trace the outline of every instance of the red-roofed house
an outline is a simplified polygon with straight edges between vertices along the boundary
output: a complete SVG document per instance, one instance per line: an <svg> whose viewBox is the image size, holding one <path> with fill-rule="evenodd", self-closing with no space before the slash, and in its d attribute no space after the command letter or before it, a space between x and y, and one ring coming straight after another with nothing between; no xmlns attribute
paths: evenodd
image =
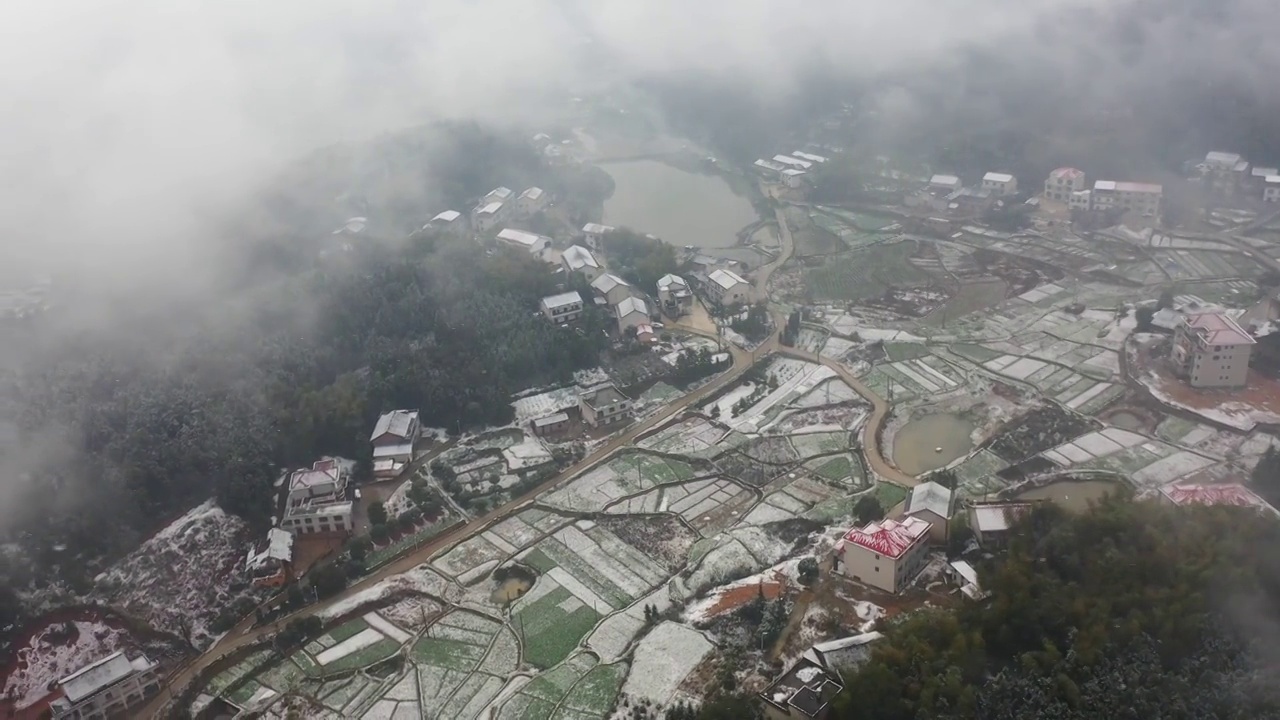
<svg viewBox="0 0 1280 720"><path fill-rule="evenodd" d="M1202 313L1184 317L1175 330L1174 343L1171 358L1176 372L1187 379L1192 387L1203 388L1230 387L1243 387L1246 383L1252 347L1256 342L1235 320L1221 313Z"/></svg>
<svg viewBox="0 0 1280 720"><path fill-rule="evenodd" d="M1256 508L1260 511L1274 515L1279 514L1276 509L1247 487L1238 483L1228 484L1200 484L1172 485L1161 488L1161 495L1167 501L1179 506L1192 505L1226 505Z"/></svg>
<svg viewBox="0 0 1280 720"><path fill-rule="evenodd" d="M891 519L871 523L863 528L854 528L845 535L837 551L845 575L857 581L895 594L903 589L923 567L926 559L931 523L918 517L910 516L899 522Z"/></svg>

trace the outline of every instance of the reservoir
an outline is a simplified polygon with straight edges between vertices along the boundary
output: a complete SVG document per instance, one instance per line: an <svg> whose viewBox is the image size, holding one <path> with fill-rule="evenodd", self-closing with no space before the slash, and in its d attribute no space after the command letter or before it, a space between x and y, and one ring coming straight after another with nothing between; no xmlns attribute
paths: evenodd
<svg viewBox="0 0 1280 720"><path fill-rule="evenodd" d="M1118 487L1116 482L1108 480L1065 480L1035 488L1019 494L1017 498L1021 500L1049 500L1072 512L1082 512L1087 510L1090 502L1100 500L1104 497L1117 491Z"/></svg>
<svg viewBox="0 0 1280 720"><path fill-rule="evenodd" d="M693 246L699 248L728 248L737 244L737 232L759 219L747 198L734 193L726 181L719 177L683 171L655 160L636 160L601 164L602 168L611 175L615 183L615 192L604 204L604 223L655 235L676 246Z"/></svg>
<svg viewBox="0 0 1280 720"><path fill-rule="evenodd" d="M895 434L893 440L893 462L905 473L915 476L940 468L967 454L973 447L971 435L975 429L974 424L957 415L941 413L921 417L910 421Z"/></svg>

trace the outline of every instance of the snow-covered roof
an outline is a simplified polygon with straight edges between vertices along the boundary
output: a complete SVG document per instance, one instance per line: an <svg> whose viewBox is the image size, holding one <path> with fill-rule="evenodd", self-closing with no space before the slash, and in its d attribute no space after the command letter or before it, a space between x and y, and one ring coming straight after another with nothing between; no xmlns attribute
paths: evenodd
<svg viewBox="0 0 1280 720"><path fill-rule="evenodd" d="M1183 321L1186 325L1207 344L1232 346L1257 344L1255 340L1233 319L1226 314L1218 313L1201 313L1185 317Z"/></svg>
<svg viewBox="0 0 1280 720"><path fill-rule="evenodd" d="M432 218L432 222L438 221L443 222L450 223L456 220L461 216L460 212L452 210L447 210L442 212L441 212Z"/></svg>
<svg viewBox="0 0 1280 720"><path fill-rule="evenodd" d="M538 187L530 187L522 192L520 196L521 199L526 199L536 201L541 198L545 191Z"/></svg>
<svg viewBox="0 0 1280 720"><path fill-rule="evenodd" d="M413 433L419 414L419 410L399 409L381 415L375 425L370 438L371 442L377 440L385 435L389 435L399 438L409 438Z"/></svg>
<svg viewBox="0 0 1280 720"><path fill-rule="evenodd" d="M786 169L782 171L782 174L789 177L795 177L802 176L807 174L805 170L796 169L792 168L793 169Z"/></svg>
<svg viewBox="0 0 1280 720"><path fill-rule="evenodd" d="M950 565L960 577L962 577L967 583L978 585L978 576L976 571L971 564L964 560L951 561Z"/></svg>
<svg viewBox="0 0 1280 720"><path fill-rule="evenodd" d="M884 636L879 632L873 631L838 639L814 644L812 648L820 653L828 653L866 644L880 639Z"/></svg>
<svg viewBox="0 0 1280 720"><path fill-rule="evenodd" d="M973 528L980 532L1000 532L1009 530L1017 519L1031 509L1031 503L993 503L974 506L973 511Z"/></svg>
<svg viewBox="0 0 1280 720"><path fill-rule="evenodd" d="M682 277L672 274L667 274L658 280L657 287L660 291L664 290L683 289L688 289L688 283Z"/></svg>
<svg viewBox="0 0 1280 720"><path fill-rule="evenodd" d="M596 223L585 223L581 231L586 234L596 234L598 235L612 232L617 229L612 226Z"/></svg>
<svg viewBox="0 0 1280 720"><path fill-rule="evenodd" d="M544 297L541 302L544 307L548 309L554 309L574 304L581 304L582 300L581 295L576 291L571 291L551 296Z"/></svg>
<svg viewBox="0 0 1280 720"><path fill-rule="evenodd" d="M991 182L1006 183L1010 182L1015 178L1012 174L996 172L989 172L984 175L983 180Z"/></svg>
<svg viewBox="0 0 1280 720"><path fill-rule="evenodd" d="M1276 509L1246 486L1238 483L1228 484L1192 484L1164 486L1160 491L1170 501L1178 505L1227 505L1249 507L1276 513Z"/></svg>
<svg viewBox="0 0 1280 720"><path fill-rule="evenodd" d="M627 282L613 274L604 273L591 283L593 289L603 294L607 294L617 287L622 286L630 286Z"/></svg>
<svg viewBox="0 0 1280 720"><path fill-rule="evenodd" d="M1112 191L1116 190L1117 185L1116 181L1104 180L1099 180L1094 182L1094 190L1099 191Z"/></svg>
<svg viewBox="0 0 1280 720"><path fill-rule="evenodd" d="M784 165L770 160L758 159L754 163L754 165L775 172L781 172L786 169Z"/></svg>
<svg viewBox="0 0 1280 720"><path fill-rule="evenodd" d="M582 392L579 396L581 400L590 406L597 409L628 400L630 399L610 382Z"/></svg>
<svg viewBox="0 0 1280 720"><path fill-rule="evenodd" d="M495 215L500 212L503 206L503 202L491 202L478 209L477 213L483 215Z"/></svg>
<svg viewBox="0 0 1280 720"><path fill-rule="evenodd" d="M291 475L289 487L290 491L312 488L323 484L336 484L340 479L340 469L335 463L324 461L319 461L311 468L305 468L297 470Z"/></svg>
<svg viewBox="0 0 1280 720"><path fill-rule="evenodd" d="M777 163L799 169L808 169L812 167L812 163L810 162L786 155L779 154L772 157L772 160Z"/></svg>
<svg viewBox="0 0 1280 720"><path fill-rule="evenodd" d="M954 495L952 491L936 482L930 481L915 485L907 501L905 513L910 514L921 511L927 510L944 519L949 518L952 513Z"/></svg>
<svg viewBox="0 0 1280 720"><path fill-rule="evenodd" d="M901 522L890 519L879 522L873 522L862 528L854 528L845 535L846 540L867 549L893 559L899 558L909 549L923 540L931 527L930 523L918 517L908 516Z"/></svg>
<svg viewBox="0 0 1280 720"><path fill-rule="evenodd" d="M1078 169L1070 167L1063 167L1053 170L1050 174L1050 178L1055 179L1065 179L1074 180L1084 177L1084 172Z"/></svg>
<svg viewBox="0 0 1280 720"><path fill-rule="evenodd" d="M823 156L799 151L791 152L791 156L804 160L819 164L827 162L827 158Z"/></svg>
<svg viewBox="0 0 1280 720"><path fill-rule="evenodd" d="M1161 194L1163 189L1161 184L1130 182L1122 182L1115 183L1115 190L1119 192L1143 193L1152 194Z"/></svg>
<svg viewBox="0 0 1280 720"><path fill-rule="evenodd" d="M269 560L277 560L281 562L291 562L294 537L287 531L277 528L270 528L267 534L267 541L264 548L259 552L255 548L251 548L246 558L246 569L252 570L262 565Z"/></svg>
<svg viewBox="0 0 1280 720"><path fill-rule="evenodd" d="M1259 178L1264 178L1272 176L1280 175L1280 170L1274 167L1259 167L1255 166L1250 173L1252 177Z"/></svg>
<svg viewBox="0 0 1280 720"><path fill-rule="evenodd" d="M536 247L543 242L543 237L537 234L511 228L505 228L497 234L497 239L516 244L532 249Z"/></svg>
<svg viewBox="0 0 1280 720"><path fill-rule="evenodd" d="M708 274L708 279L712 282L727 290L731 289L738 284L746 284L746 280L731 271L723 269L718 269Z"/></svg>
<svg viewBox="0 0 1280 720"><path fill-rule="evenodd" d="M402 456L412 456L413 452L413 442L406 442L388 445L380 445L373 448L372 457L376 460L380 460L388 458L394 458Z"/></svg>
<svg viewBox="0 0 1280 720"><path fill-rule="evenodd" d="M569 421L569 417L567 413L561 412L535 419L532 424L536 427L544 427Z"/></svg>
<svg viewBox="0 0 1280 720"><path fill-rule="evenodd" d="M631 296L624 299L617 304L616 309L617 316L621 318L635 313L639 313L648 316L648 310L644 301L640 297Z"/></svg>
<svg viewBox="0 0 1280 720"><path fill-rule="evenodd" d="M126 657L123 651L118 651L80 669L59 681L65 696L72 703L76 703L119 681L137 671L144 671L153 665L144 655L133 661Z"/></svg>
<svg viewBox="0 0 1280 720"><path fill-rule="evenodd" d="M1234 168L1238 162L1242 159L1240 154L1236 153L1214 151L1206 154L1205 159L1205 163L1226 168Z"/></svg>
<svg viewBox="0 0 1280 720"><path fill-rule="evenodd" d="M579 271L585 268L599 268L600 266L597 260L591 252L587 248L577 245L571 246L562 253L562 261L573 271Z"/></svg>
<svg viewBox="0 0 1280 720"><path fill-rule="evenodd" d="M486 200L495 201L507 201L512 195L513 191L511 189L501 186L491 191L485 197Z"/></svg>
<svg viewBox="0 0 1280 720"><path fill-rule="evenodd" d="M1275 175L1270 175L1265 178L1265 182L1270 185L1273 184L1280 184L1280 174Z"/></svg>
<svg viewBox="0 0 1280 720"><path fill-rule="evenodd" d="M960 185L960 181L958 177L953 175L939 174L935 174L930 179L929 184L932 185L947 187L957 187Z"/></svg>

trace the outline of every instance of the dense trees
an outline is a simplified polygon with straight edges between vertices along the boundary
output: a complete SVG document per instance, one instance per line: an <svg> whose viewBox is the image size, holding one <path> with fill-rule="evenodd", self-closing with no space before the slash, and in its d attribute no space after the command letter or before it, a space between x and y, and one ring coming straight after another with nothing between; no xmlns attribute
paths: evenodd
<svg viewBox="0 0 1280 720"><path fill-rule="evenodd" d="M1280 570L1263 550L1280 542L1280 522L1240 508L1178 508L1114 499L1081 516L1067 516L1051 506L1034 511L1005 559L982 568L982 582L992 596L987 604L970 604L956 611L922 611L891 627L866 664L847 676L847 689L836 702L839 718L887 720L926 718L1195 718L1273 717L1280 705L1245 682L1255 659L1247 651L1249 640L1261 628L1276 628L1275 602L1280 596Z"/></svg>
<svg viewBox="0 0 1280 720"><path fill-rule="evenodd" d="M679 263L674 246L663 241L643 235L626 228L619 229L604 236L604 248L609 257L610 265L622 277L647 293L655 292L657 281L665 275L679 272Z"/></svg>

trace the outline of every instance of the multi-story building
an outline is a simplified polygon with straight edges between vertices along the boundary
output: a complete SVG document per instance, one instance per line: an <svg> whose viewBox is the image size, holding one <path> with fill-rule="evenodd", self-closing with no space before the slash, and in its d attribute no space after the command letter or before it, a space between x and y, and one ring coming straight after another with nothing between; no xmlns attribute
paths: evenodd
<svg viewBox="0 0 1280 720"><path fill-rule="evenodd" d="M1248 177L1249 162L1236 153L1214 151L1207 153L1204 162L1199 165L1202 176L1206 179L1215 187L1224 191L1232 191L1246 184Z"/></svg>
<svg viewBox="0 0 1280 720"><path fill-rule="evenodd" d="M947 540L950 519L954 512L954 494L951 490L936 482L926 481L915 486L906 501L903 513L907 516L918 517L930 523L930 536L933 541L941 543Z"/></svg>
<svg viewBox="0 0 1280 720"><path fill-rule="evenodd" d="M579 394L579 408L584 422L591 427L598 427L622 424L630 421L633 415L633 405L631 400L612 384L605 384L588 390Z"/></svg>
<svg viewBox="0 0 1280 720"><path fill-rule="evenodd" d="M561 254L561 262L567 273L581 274L589 282L595 281L603 272L603 268L592 252L588 249L579 245L572 245Z"/></svg>
<svg viewBox="0 0 1280 720"><path fill-rule="evenodd" d="M1159 212L1163 189L1161 185L1156 184L1100 180L1095 182L1092 194L1092 204L1094 209L1103 210L1118 208L1138 213L1147 217L1153 217Z"/></svg>
<svg viewBox="0 0 1280 720"><path fill-rule="evenodd" d="M347 498L348 474L335 458L326 458L315 463L312 468L297 470L291 474L285 508L280 527L296 534L332 533L346 533L352 529L352 504Z"/></svg>
<svg viewBox="0 0 1280 720"><path fill-rule="evenodd" d="M847 533L837 551L843 574L861 583L896 594L906 587L926 563L930 523L920 517L908 516L900 522L890 519L871 523L863 528L854 528Z"/></svg>
<svg viewBox="0 0 1280 720"><path fill-rule="evenodd" d="M593 290L611 306L616 306L632 294L630 285L621 278L609 273L603 273L591 283Z"/></svg>
<svg viewBox="0 0 1280 720"><path fill-rule="evenodd" d="M535 255L540 254L547 247L549 240L544 236L512 228L505 228L497 234L498 242L509 247L523 250Z"/></svg>
<svg viewBox="0 0 1280 720"><path fill-rule="evenodd" d="M1229 316L1219 313L1202 313L1184 317L1175 330L1171 359L1176 372L1187 380L1192 387L1203 388L1242 387L1246 385L1252 348L1256 341Z"/></svg>
<svg viewBox="0 0 1280 720"><path fill-rule="evenodd" d="M1080 210L1087 211L1092 208L1092 192L1089 190L1076 191L1071 193L1068 199L1069 208L1072 210Z"/></svg>
<svg viewBox="0 0 1280 720"><path fill-rule="evenodd" d="M997 172L988 172L983 176L981 188L991 191L992 194L998 196L1005 196L1017 194L1017 183L1016 179L1012 174Z"/></svg>
<svg viewBox="0 0 1280 720"><path fill-rule="evenodd" d="M716 269L708 274L706 285L707 293L714 302L724 307L746 304L752 302L752 286L743 278L732 271L725 269Z"/></svg>
<svg viewBox="0 0 1280 720"><path fill-rule="evenodd" d="M544 190L538 187L530 187L522 192L517 199L517 205L520 212L530 214L539 211L545 206L546 198L546 194Z"/></svg>
<svg viewBox="0 0 1280 720"><path fill-rule="evenodd" d="M375 425L370 438L375 477L384 478L396 477L413 458L414 446L421 433L418 410L401 409L382 414Z"/></svg>
<svg viewBox="0 0 1280 720"><path fill-rule="evenodd" d="M629 328L639 328L650 323L650 317L646 303L639 297L631 296L616 305L614 309L617 321L619 334L623 333Z"/></svg>
<svg viewBox="0 0 1280 720"><path fill-rule="evenodd" d="M584 240L592 250L599 250L604 236L615 231L616 227L597 223L586 223L582 229Z"/></svg>
<svg viewBox="0 0 1280 720"><path fill-rule="evenodd" d="M540 304L543 314L552 321L558 324L563 324L571 322L581 317L584 309L583 300L580 294L574 291L543 298Z"/></svg>
<svg viewBox="0 0 1280 720"><path fill-rule="evenodd" d="M150 696L159 691L157 664L142 655L130 660L122 650L92 663L59 681L63 696L53 701L50 706L54 720L104 720L108 718L127 717L130 709L138 707Z"/></svg>
<svg viewBox="0 0 1280 720"><path fill-rule="evenodd" d="M466 227L466 223L460 212L452 210L445 210L433 217L423 228L424 231L429 230L435 230L443 233L455 235L461 235L465 233Z"/></svg>
<svg viewBox="0 0 1280 720"><path fill-rule="evenodd" d="M671 317L678 318L690 312L692 305L692 294L686 281L678 275L668 274L659 279L657 285L658 297L662 312Z"/></svg>
<svg viewBox="0 0 1280 720"><path fill-rule="evenodd" d="M1047 198L1060 202L1066 203L1070 201L1072 194L1086 189L1085 173L1079 169L1068 167L1062 167L1052 171L1045 183L1044 193Z"/></svg>
<svg viewBox="0 0 1280 720"><path fill-rule="evenodd" d="M484 233L496 227L503 217L504 204L500 202L488 202L477 206L472 212L472 224L477 232Z"/></svg>

